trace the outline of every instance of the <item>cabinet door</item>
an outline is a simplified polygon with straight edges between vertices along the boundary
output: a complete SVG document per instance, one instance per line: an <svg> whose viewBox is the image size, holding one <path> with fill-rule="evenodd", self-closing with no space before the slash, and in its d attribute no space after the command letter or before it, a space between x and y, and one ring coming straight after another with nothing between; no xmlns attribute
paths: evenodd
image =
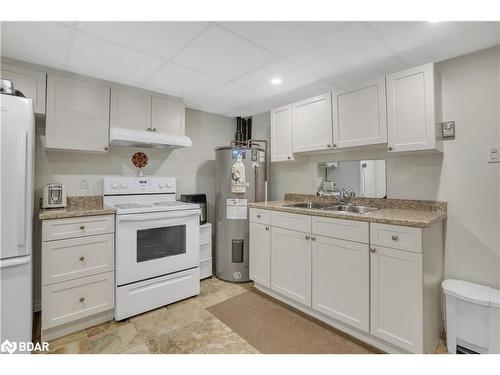
<svg viewBox="0 0 500 375"><path fill-rule="evenodd" d="M316 310L366 332L369 332L369 245L348 241L318 236L313 238L312 245L312 307Z"/></svg>
<svg viewBox="0 0 500 375"><path fill-rule="evenodd" d="M333 136L337 147L346 147L359 146L383 143L387 143L386 99L385 86L385 77L367 82L351 89L333 93L332 101L333 117Z"/></svg>
<svg viewBox="0 0 500 375"><path fill-rule="evenodd" d="M304 305L311 306L311 243L309 234L278 228L272 227L271 234L271 289L291 299Z"/></svg>
<svg viewBox="0 0 500 375"><path fill-rule="evenodd" d="M155 131L172 135L185 136L185 106L180 100L161 97L152 97L152 129Z"/></svg>
<svg viewBox="0 0 500 375"><path fill-rule="evenodd" d="M249 238L250 242L249 259L249 265L250 279L256 283L264 286L270 289L270 275L271 253L271 234L270 227L266 225L255 223L250 223L250 231Z"/></svg>
<svg viewBox="0 0 500 375"><path fill-rule="evenodd" d="M53 149L106 152L108 148L110 88L102 85L49 74L47 80L47 104L46 127L46 148Z"/></svg>
<svg viewBox="0 0 500 375"><path fill-rule="evenodd" d="M292 105L287 105L271 110L271 162L281 161L294 160L292 141L293 143L292 132Z"/></svg>
<svg viewBox="0 0 500 375"><path fill-rule="evenodd" d="M27 97L32 99L35 113L41 114L45 114L46 110L46 73L18 67L5 64L1 64L0 76L13 82L14 88L19 90Z"/></svg>
<svg viewBox="0 0 500 375"><path fill-rule="evenodd" d="M311 98L292 104L293 144L293 152L302 152L329 149L332 145L332 118L331 93L322 95Z"/></svg>
<svg viewBox="0 0 500 375"><path fill-rule="evenodd" d="M423 349L423 313L422 254L376 246L371 254L371 334L405 349L411 352L421 353Z"/></svg>
<svg viewBox="0 0 500 375"><path fill-rule="evenodd" d="M145 130L151 128L151 96L146 94L141 94L133 91L111 88L110 126L136 130Z"/></svg>
<svg viewBox="0 0 500 375"><path fill-rule="evenodd" d="M435 70L433 64L428 64L386 76L387 86L387 103L388 139L389 151L403 151L428 150L436 148L436 125L439 120L436 116L435 99Z"/></svg>

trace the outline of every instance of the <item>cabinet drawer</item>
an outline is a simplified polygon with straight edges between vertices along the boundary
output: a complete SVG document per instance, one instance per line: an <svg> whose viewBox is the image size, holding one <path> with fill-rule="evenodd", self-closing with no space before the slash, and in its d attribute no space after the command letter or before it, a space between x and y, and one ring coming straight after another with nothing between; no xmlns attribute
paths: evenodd
<svg viewBox="0 0 500 375"><path fill-rule="evenodd" d="M386 224L370 223L370 244L375 245L384 246L397 249L420 253L422 252L422 230L419 228L391 225Z"/></svg>
<svg viewBox="0 0 500 375"><path fill-rule="evenodd" d="M297 231L309 233L311 232L311 217L307 215L295 214L273 211L271 214L271 225L294 231Z"/></svg>
<svg viewBox="0 0 500 375"><path fill-rule="evenodd" d="M65 219L45 220L42 225L42 241L48 241L62 239L73 238L114 232L114 215L105 215L101 216L94 216L74 218Z"/></svg>
<svg viewBox="0 0 500 375"><path fill-rule="evenodd" d="M271 212L269 210L265 210L252 208L250 210L250 221L253 222L269 225L271 221L270 216Z"/></svg>
<svg viewBox="0 0 500 375"><path fill-rule="evenodd" d="M113 271L101 274L42 287L42 330L44 330L87 317L102 312L113 309L114 305L114 282Z"/></svg>
<svg viewBox="0 0 500 375"><path fill-rule="evenodd" d="M209 259L211 260L212 258L212 245L211 243L207 243L200 246L200 261L203 261Z"/></svg>
<svg viewBox="0 0 500 375"><path fill-rule="evenodd" d="M367 222L320 217L312 217L312 234L319 235L364 243L369 243L369 223Z"/></svg>
<svg viewBox="0 0 500 375"><path fill-rule="evenodd" d="M93 236L45 242L42 245L42 283L44 286L60 282L110 271L114 269L114 234L106 234Z"/></svg>

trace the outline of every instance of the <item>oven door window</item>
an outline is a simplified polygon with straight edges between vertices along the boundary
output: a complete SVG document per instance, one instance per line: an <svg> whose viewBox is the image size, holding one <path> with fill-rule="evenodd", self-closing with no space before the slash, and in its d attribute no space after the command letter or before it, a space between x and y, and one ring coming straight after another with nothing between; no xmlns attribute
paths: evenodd
<svg viewBox="0 0 500 375"><path fill-rule="evenodd" d="M165 258L172 256L180 255L186 253L186 225L179 225L177 226L172 226L148 229L140 230L137 231L137 261L138 263L156 259Z"/></svg>

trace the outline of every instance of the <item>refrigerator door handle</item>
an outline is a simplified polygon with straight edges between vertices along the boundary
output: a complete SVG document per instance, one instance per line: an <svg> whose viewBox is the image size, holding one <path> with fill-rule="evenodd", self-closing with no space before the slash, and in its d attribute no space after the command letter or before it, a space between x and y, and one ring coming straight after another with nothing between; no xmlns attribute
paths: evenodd
<svg viewBox="0 0 500 375"><path fill-rule="evenodd" d="M25 248L27 239L26 237L27 233L26 232L28 216L26 209L26 197L28 197L27 193L28 185L27 187L28 159L28 134L24 132L21 142L24 142L24 147L21 147L20 156L18 160L18 179L17 186L25 188L18 189L18 200L17 207L20 207L19 212L17 230L17 245L19 250Z"/></svg>
<svg viewBox="0 0 500 375"><path fill-rule="evenodd" d="M31 254L27 256L17 257L5 259L0 260L0 268L4 269L5 268L13 267L25 264L31 262Z"/></svg>

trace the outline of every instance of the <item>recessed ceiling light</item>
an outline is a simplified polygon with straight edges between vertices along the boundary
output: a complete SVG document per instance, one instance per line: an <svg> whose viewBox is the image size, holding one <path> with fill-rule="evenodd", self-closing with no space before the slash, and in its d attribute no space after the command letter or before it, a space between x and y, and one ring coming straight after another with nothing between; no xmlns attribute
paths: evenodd
<svg viewBox="0 0 500 375"><path fill-rule="evenodd" d="M282 79L278 77L274 78L273 79L272 77L271 82L273 85L278 85L282 83Z"/></svg>

